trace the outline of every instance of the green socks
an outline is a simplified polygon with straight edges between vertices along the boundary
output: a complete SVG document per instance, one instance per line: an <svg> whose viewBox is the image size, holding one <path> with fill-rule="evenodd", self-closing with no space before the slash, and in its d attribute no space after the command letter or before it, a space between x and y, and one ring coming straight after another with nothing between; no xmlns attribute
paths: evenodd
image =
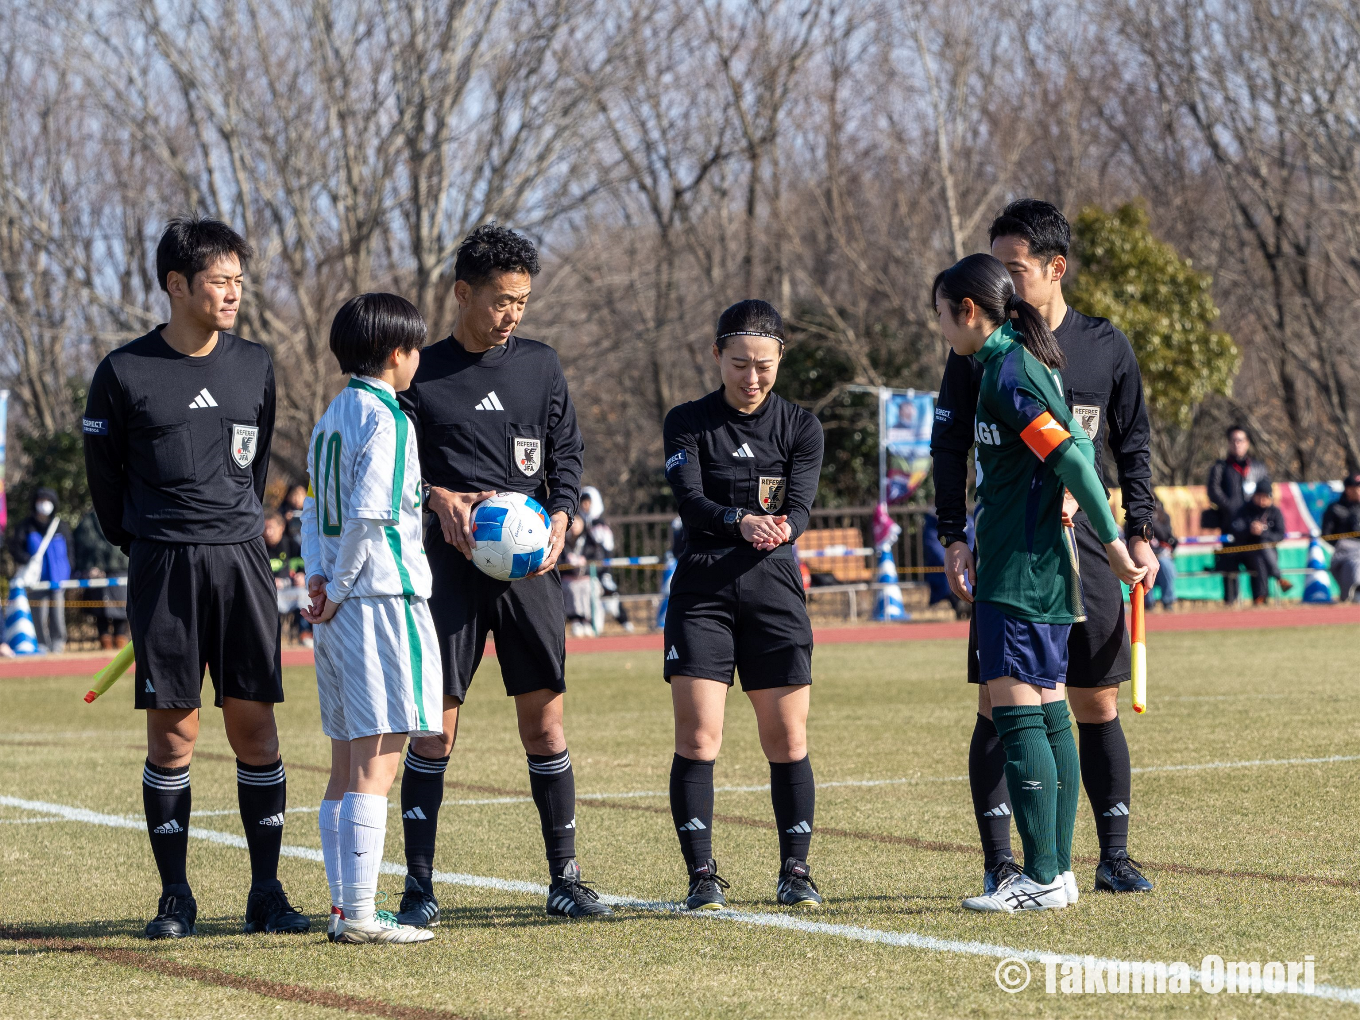
<svg viewBox="0 0 1360 1020"><path fill-rule="evenodd" d="M1058 769L1049 736L1049 726L1043 706L993 706L992 718L1006 751L1007 760L1005 771L1016 823L1022 842L1024 857L1024 873L1037 882L1048 885L1059 875L1056 830L1058 811ZM1070 850L1071 828L1068 824L1068 845ZM1074 798L1077 784L1073 781L1072 786Z"/></svg>
<svg viewBox="0 0 1360 1020"><path fill-rule="evenodd" d="M1062 700L1042 705L1047 731L1047 736L1055 762L1058 787L1057 794L1055 831L1057 868L1060 873L1071 870L1071 851L1080 784L1080 769L1078 751L1072 732L1067 703Z"/></svg>

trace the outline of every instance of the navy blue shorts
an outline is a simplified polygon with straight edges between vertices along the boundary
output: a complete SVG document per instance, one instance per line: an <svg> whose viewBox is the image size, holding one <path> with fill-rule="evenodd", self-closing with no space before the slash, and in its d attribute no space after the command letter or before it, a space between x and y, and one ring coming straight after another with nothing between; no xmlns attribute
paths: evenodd
<svg viewBox="0 0 1360 1020"><path fill-rule="evenodd" d="M976 602L974 608L977 636L978 682L985 683L992 679L1009 676L1031 685L1051 689L1066 681L1068 661L1068 646L1071 624L1049 624L1026 621L1006 614L1000 606L986 602Z"/></svg>

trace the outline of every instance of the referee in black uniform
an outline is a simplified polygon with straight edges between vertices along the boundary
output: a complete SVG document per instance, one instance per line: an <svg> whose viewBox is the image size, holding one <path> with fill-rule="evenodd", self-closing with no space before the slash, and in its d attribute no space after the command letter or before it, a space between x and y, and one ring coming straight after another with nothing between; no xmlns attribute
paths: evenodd
<svg viewBox="0 0 1360 1020"><path fill-rule="evenodd" d="M458 312L451 336L425 349L413 384L399 396L415 424L429 511L426 544L434 585L429 605L441 646L445 684L443 736L417 739L409 747L400 790L408 874L398 920L419 927L439 923L431 876L444 774L456 735L459 711L482 657L488 632L492 632L507 694L515 698L520 737L527 755L532 795L539 812L551 880L546 910L550 916L587 917L611 912L581 880L575 853L574 777L563 731L565 624L560 578L554 569L578 505L583 445L561 365L552 347L513 334L524 312L540 259L532 243L510 229L490 224L473 231L458 248L454 271ZM538 572L513 582L494 580L472 565L469 517L472 507L498 490L518 491L537 499L551 519L551 545Z"/></svg>
<svg viewBox="0 0 1360 1020"><path fill-rule="evenodd" d="M1107 320L1085 316L1065 304L1061 287L1070 241L1070 226L1057 208L1044 201L1025 199L1011 203L990 226L991 251L1011 272L1017 294L1044 314L1067 360L1062 375L1067 403L1095 446L1098 472L1104 479L1103 452L1107 443L1114 455L1125 509L1129 552L1136 563L1147 568L1145 583L1151 590L1159 566L1149 541L1156 508L1150 484L1149 425L1138 364L1127 338ZM1129 679L1131 666L1121 587L1088 520L1070 501L1063 516L1074 524L1086 621L1072 626L1066 692L1078 725L1081 774L1093 810L1101 851L1094 888L1114 892L1150 891L1153 887L1127 855L1131 784L1130 754L1117 712L1119 685ZM966 468L982 371L981 363L950 353L938 399L932 439L940 543L946 547L946 574L955 593L971 601L963 582L974 578L973 556L966 539ZM978 714L968 759L975 813L984 850L984 894L1019 869L1012 858L1010 838L1011 809L1004 771L1006 756L992 720L987 688L980 684ZM978 683L976 624L970 629L969 682Z"/></svg>
<svg viewBox="0 0 1360 1020"><path fill-rule="evenodd" d="M252 249L225 223L204 219L172 220L155 253L159 284L170 296L171 320L104 357L94 374L82 423L87 477L103 534L129 554L128 615L136 654L135 706L147 712L148 753L143 776L144 804L152 848L163 886L157 914L145 930L150 939L192 936L198 910L185 875L191 804L189 770L199 725L203 673L206 666L237 762L238 798L251 861L252 880L244 931L305 932L309 920L291 907L276 877L287 792L272 705L283 700L276 592L264 541L262 504L275 416L275 385L271 359L264 347L231 334L242 294L242 271Z"/></svg>
<svg viewBox="0 0 1360 1020"><path fill-rule="evenodd" d="M786 341L779 311L762 300L745 300L728 308L719 319L713 352L721 371L722 387L701 399L672 408L664 422L665 470L685 526L687 542L672 579L665 628L663 676L670 684L675 717L675 750L670 781L671 808L690 878L688 909L720 909L726 904L712 849L714 766L721 744L726 696L736 673L755 710L762 749L770 763L771 791L782 862L775 890L780 904L815 908L823 902L807 866L815 803L813 774L807 749L806 724L810 701L812 635L800 573L790 545L806 528L820 477L824 433L814 415L772 393Z"/></svg>

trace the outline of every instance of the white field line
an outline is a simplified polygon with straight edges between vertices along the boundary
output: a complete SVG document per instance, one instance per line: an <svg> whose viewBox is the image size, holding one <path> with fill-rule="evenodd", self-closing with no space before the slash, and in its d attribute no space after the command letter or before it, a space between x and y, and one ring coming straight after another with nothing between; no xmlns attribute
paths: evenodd
<svg viewBox="0 0 1360 1020"><path fill-rule="evenodd" d="M704 912L704 918L843 938L856 941L935 952L1003 959L1014 957L1031 962L1092 963L1088 957L1017 948L984 942L944 939L907 931L891 931L852 925L810 921L787 914L736 910ZM0 795L0 805L49 814L66 820L109 827L144 829L146 823L75 807ZM529 895L546 895L548 887L539 883L437 871L431 875L434 882ZM662 913L681 913L680 903L601 894L601 900L611 905ZM1304 991L1261 994L1300 994L1325 999L1360 1004L1360 989L1319 984L1310 992ZM190 837L247 850L245 837L190 826ZM281 855L323 863L321 850L284 844ZM1127 963L1150 974L1151 962L1101 958L1094 961L1097 966ZM383 874L406 875L405 866L384 860L379 868ZM1191 981L1199 983L1200 971L1191 968Z"/></svg>
<svg viewBox="0 0 1360 1020"><path fill-rule="evenodd" d="M1323 764L1360 761L1360 755L1335 755L1325 757L1309 758L1265 759L1231 762L1218 762L1148 767L1130 769L1134 773L1147 773L1193 771L1212 769Z"/></svg>

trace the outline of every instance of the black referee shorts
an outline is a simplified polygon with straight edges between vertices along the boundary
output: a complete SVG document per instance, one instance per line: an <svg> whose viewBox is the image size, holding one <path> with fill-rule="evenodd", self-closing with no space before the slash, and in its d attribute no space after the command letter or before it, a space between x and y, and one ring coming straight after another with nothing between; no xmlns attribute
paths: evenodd
<svg viewBox="0 0 1360 1020"><path fill-rule="evenodd" d="M273 703L283 702L280 653L281 622L275 586L263 537L243 543L222 545L169 543L147 540L133 541L128 569L127 611L135 657L135 705L139 710L200 708L205 666L214 683L216 707L227 697L250 701Z"/></svg>
<svg viewBox="0 0 1360 1020"><path fill-rule="evenodd" d="M444 674L444 693L463 702L484 653L488 631L493 634L506 693L511 697L539 690L565 691L565 616L560 576L555 572L513 581L499 581L485 574L455 548L444 541L437 522L426 531L426 547L432 575L432 595L428 604L440 644Z"/></svg>
<svg viewBox="0 0 1360 1020"><path fill-rule="evenodd" d="M1082 595L1086 621L1072 625L1068 645L1067 686L1077 688L1095 688L1120 684L1131 677L1131 656L1121 583L1110 568L1104 547L1084 513L1079 513L1073 518L1080 568ZM968 659L968 679L970 683L980 683L976 613L970 625Z"/></svg>
<svg viewBox="0 0 1360 1020"><path fill-rule="evenodd" d="M753 557L748 550L737 550L687 552L680 560L672 580L665 626L663 677L688 676L711 679L732 685L735 670L744 691L810 684L813 639L800 572L793 557L787 554Z"/></svg>

